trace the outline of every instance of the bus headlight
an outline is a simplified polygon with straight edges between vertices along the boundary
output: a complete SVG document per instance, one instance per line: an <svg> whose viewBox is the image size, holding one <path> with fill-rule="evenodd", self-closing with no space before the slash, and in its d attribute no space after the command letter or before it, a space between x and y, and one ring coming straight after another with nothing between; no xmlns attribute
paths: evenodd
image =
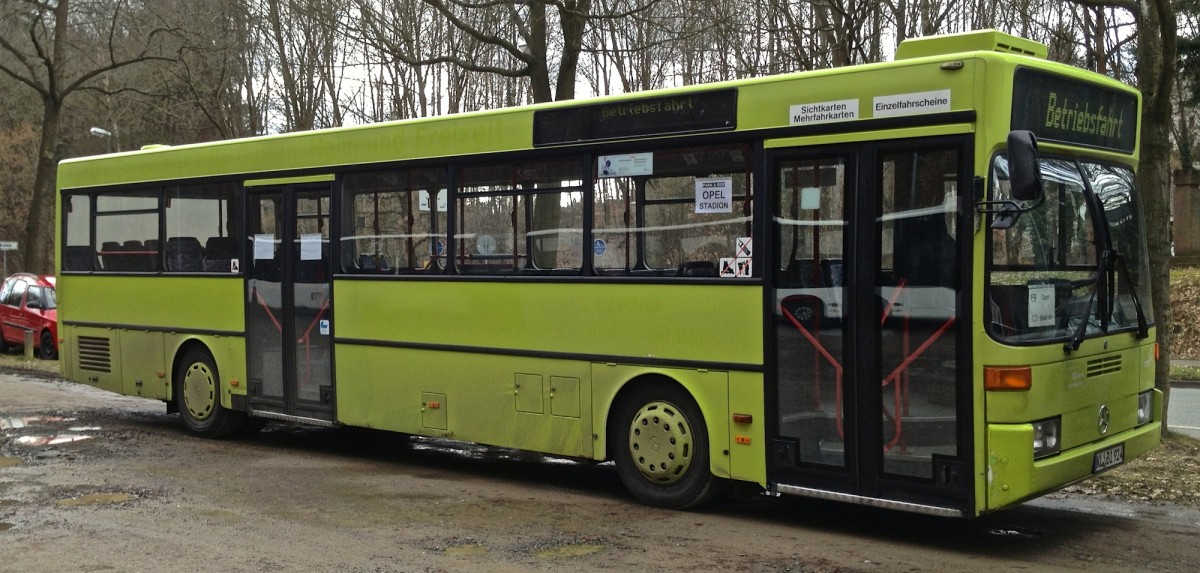
<svg viewBox="0 0 1200 573"><path fill-rule="evenodd" d="M1142 393L1138 395L1137 424L1139 426L1146 424L1152 421L1153 409L1153 389Z"/></svg>
<svg viewBox="0 0 1200 573"><path fill-rule="evenodd" d="M1033 454L1034 459L1042 458L1059 453L1060 449L1060 418L1054 418L1033 423L1034 434L1033 441Z"/></svg>

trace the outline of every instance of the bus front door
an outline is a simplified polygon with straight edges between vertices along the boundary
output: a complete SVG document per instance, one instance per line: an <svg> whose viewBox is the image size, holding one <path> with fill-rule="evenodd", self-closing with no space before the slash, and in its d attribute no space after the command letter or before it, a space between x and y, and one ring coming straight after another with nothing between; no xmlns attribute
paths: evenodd
<svg viewBox="0 0 1200 573"><path fill-rule="evenodd" d="M246 270L246 338L249 405L255 416L311 422L332 422L334 418L334 389L332 375L332 322L330 224L331 185L327 183L307 183L292 185L248 186L247 239L250 251Z"/></svg>
<svg viewBox="0 0 1200 573"><path fill-rule="evenodd" d="M966 510L973 484L969 469L972 458L969 339L962 314L970 308L964 295L970 226L960 239L963 219L969 221L971 209L960 207L959 190L964 188L969 139L957 137L851 145L819 154L789 147L772 154L775 268L768 303L774 318L767 362L773 365L768 404L773 397L769 477L780 491L885 505L897 502L949 514Z"/></svg>

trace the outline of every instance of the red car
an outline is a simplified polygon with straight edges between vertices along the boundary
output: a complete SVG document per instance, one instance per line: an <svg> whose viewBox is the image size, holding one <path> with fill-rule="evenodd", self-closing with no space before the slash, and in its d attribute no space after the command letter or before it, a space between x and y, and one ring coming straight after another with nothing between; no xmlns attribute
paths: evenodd
<svg viewBox="0 0 1200 573"><path fill-rule="evenodd" d="M0 351L7 351L11 345L24 346L25 332L32 332L38 356L44 359L58 359L57 321L55 280L54 276L42 276L26 273L19 273L6 278L0 291Z"/></svg>

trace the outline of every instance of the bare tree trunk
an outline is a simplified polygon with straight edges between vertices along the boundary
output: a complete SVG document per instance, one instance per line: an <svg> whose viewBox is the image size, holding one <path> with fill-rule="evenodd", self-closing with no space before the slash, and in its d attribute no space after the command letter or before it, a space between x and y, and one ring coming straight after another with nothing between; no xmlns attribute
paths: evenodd
<svg viewBox="0 0 1200 573"><path fill-rule="evenodd" d="M1170 393L1169 372L1171 356L1171 329L1173 314L1170 304L1170 245L1169 228L1171 196L1171 151L1170 132L1172 107L1171 94L1177 69L1176 62L1177 33L1175 13L1170 0L1149 0L1144 2L1143 14L1138 19L1138 84L1143 93L1142 135L1139 186L1143 195L1151 266L1151 289L1155 308L1158 340L1161 354L1156 369L1156 385L1164 394L1163 427L1167 428L1167 405Z"/></svg>
<svg viewBox="0 0 1200 573"><path fill-rule="evenodd" d="M56 172L59 155L61 101L53 97L44 99L41 139L39 145L34 191L30 204L30 211L25 230L25 237L20 246L28 271L41 274L52 274L54 269Z"/></svg>

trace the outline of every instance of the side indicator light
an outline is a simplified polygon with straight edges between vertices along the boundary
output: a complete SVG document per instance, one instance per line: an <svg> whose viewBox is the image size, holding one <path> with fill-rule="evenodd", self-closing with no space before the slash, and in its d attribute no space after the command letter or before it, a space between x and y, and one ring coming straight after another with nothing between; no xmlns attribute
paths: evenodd
<svg viewBox="0 0 1200 573"><path fill-rule="evenodd" d="M1026 391L1030 389L1032 380L1031 367L994 367L990 366L984 368L985 389L991 391Z"/></svg>
<svg viewBox="0 0 1200 573"><path fill-rule="evenodd" d="M235 379L231 379L228 384L232 387L238 387L240 383L239 380Z"/></svg>
<svg viewBox="0 0 1200 573"><path fill-rule="evenodd" d="M751 414L747 414L733 413L732 418L733 422L741 424L749 424L753 422L753 418Z"/></svg>
<svg viewBox="0 0 1200 573"><path fill-rule="evenodd" d="M751 442L751 438L748 436L735 436L735 442L739 444L745 445L749 445Z"/></svg>
<svg viewBox="0 0 1200 573"><path fill-rule="evenodd" d="M1158 362L1160 358L1160 346L1158 342L1154 342L1154 358L1155 362Z"/></svg>

